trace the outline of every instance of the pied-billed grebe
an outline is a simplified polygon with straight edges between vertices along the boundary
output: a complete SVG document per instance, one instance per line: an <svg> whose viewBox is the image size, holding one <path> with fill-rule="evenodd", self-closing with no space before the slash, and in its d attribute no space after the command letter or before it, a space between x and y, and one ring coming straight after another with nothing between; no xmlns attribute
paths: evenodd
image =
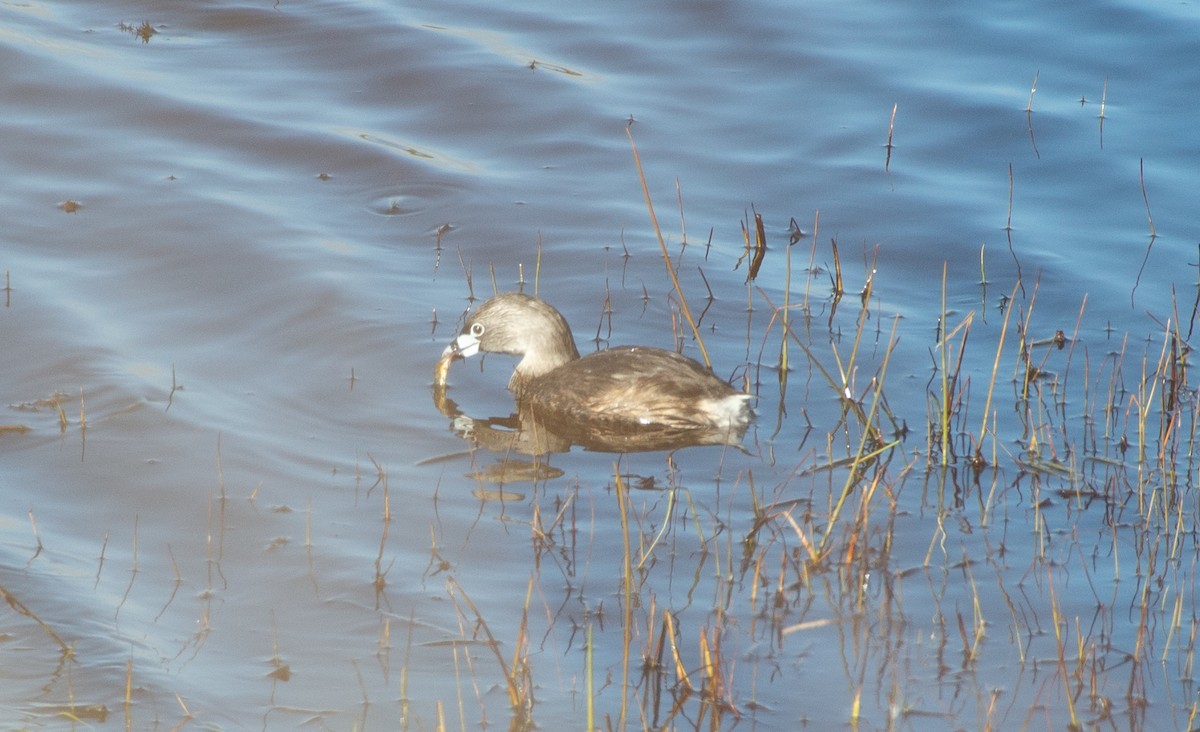
<svg viewBox="0 0 1200 732"><path fill-rule="evenodd" d="M668 350L638 346L621 346L580 357L567 321L556 309L541 300L521 293L504 293L488 299L467 320L459 336L442 353L442 373L451 359L471 357L480 351L522 356L508 384L520 404L538 419L553 424L609 431L680 433L709 433L704 442L738 443L754 415L748 404L750 396L734 389L696 361Z"/></svg>

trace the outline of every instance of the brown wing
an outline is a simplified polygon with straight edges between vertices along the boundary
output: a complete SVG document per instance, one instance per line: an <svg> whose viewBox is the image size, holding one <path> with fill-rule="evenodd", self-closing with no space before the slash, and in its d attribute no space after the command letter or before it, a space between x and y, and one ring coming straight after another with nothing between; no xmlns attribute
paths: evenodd
<svg viewBox="0 0 1200 732"><path fill-rule="evenodd" d="M564 365L530 383L526 392L531 406L542 418L568 420L580 424L593 423L608 428L650 426L689 429L712 428L713 421L706 411L706 404L739 394L699 363L673 352L652 348L626 346L595 353Z"/></svg>

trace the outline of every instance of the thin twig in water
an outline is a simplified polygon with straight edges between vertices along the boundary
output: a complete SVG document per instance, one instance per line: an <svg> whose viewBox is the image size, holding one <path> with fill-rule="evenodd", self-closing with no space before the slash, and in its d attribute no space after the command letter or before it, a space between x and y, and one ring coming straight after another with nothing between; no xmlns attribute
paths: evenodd
<svg viewBox="0 0 1200 732"><path fill-rule="evenodd" d="M468 287L468 302L474 302L476 298L473 289L473 274L470 266L464 259L461 247L456 247L456 253Z"/></svg>
<svg viewBox="0 0 1200 732"><path fill-rule="evenodd" d="M1032 101L1036 90L1038 79L1040 75L1040 69L1035 74L1026 109L1027 119L1027 123L1033 150L1037 158L1040 159L1040 154L1037 147L1032 126Z"/></svg>
<svg viewBox="0 0 1200 732"><path fill-rule="evenodd" d="M681 184L678 176L675 181L680 218L681 232L682 241L681 246L686 247L688 243L686 231L686 222L684 214L684 208L682 198Z"/></svg>
<svg viewBox="0 0 1200 732"><path fill-rule="evenodd" d="M1200 274L1198 274L1198 279L1196 287L1196 297L1194 301L1191 316L1189 320L1188 339L1190 341L1193 330L1196 320L1197 313L1200 312Z"/></svg>
<svg viewBox="0 0 1200 732"><path fill-rule="evenodd" d="M72 652L70 647L62 639L50 626L34 613L22 602L15 596L10 593L2 586L0 586L0 599L2 599L17 612L35 621L49 637L53 639L64 653L70 655Z"/></svg>
<svg viewBox="0 0 1200 732"><path fill-rule="evenodd" d="M1008 166L1008 199L1007 216L1005 230L1012 231L1012 218L1013 202L1014 184L1013 167L1011 162Z"/></svg>
<svg viewBox="0 0 1200 732"><path fill-rule="evenodd" d="M840 264L840 258L836 239L831 239L831 245L834 267L833 283L834 296L839 297L844 293L843 282Z"/></svg>
<svg viewBox="0 0 1200 732"><path fill-rule="evenodd" d="M517 709L521 708L522 699L526 698L500 652L500 645L492 633L482 614L460 584L452 577L446 577L447 588L452 597L456 595L468 607L475 617L475 628L483 633L487 637L484 645L492 651L505 678L509 699L512 706Z"/></svg>
<svg viewBox="0 0 1200 732"><path fill-rule="evenodd" d="M1021 292L1024 294L1023 282L1020 263L1013 247L1012 238L1012 218L1014 185L1013 166L1009 162L1008 169L1009 190L1008 199L1008 209L1006 226L1004 228L1006 235L1009 250L1014 260L1017 271L1017 280L1021 285Z"/></svg>
<svg viewBox="0 0 1200 732"><path fill-rule="evenodd" d="M898 107L898 103L894 103L889 125L888 137L886 147L885 172L890 172L890 160L892 155L893 145L893 136L895 119Z"/></svg>
<svg viewBox="0 0 1200 732"><path fill-rule="evenodd" d="M1152 240L1156 237L1156 232L1149 206L1144 177L1144 158L1139 159L1139 180L1141 189L1148 218L1148 223L1150 232L1150 236Z"/></svg>
<svg viewBox="0 0 1200 732"><path fill-rule="evenodd" d="M43 546L38 529L36 519L31 508L28 513L36 543L36 549L34 555L30 558L30 562L39 556L43 549Z"/></svg>
<svg viewBox="0 0 1200 732"><path fill-rule="evenodd" d="M629 140L653 227L660 245L661 253L669 275L678 298L680 309L692 330L695 339L702 356L705 366L711 369L711 362L697 326L692 316L677 276L670 259L653 207L639 154L630 130L627 126L625 131Z"/></svg>
<svg viewBox="0 0 1200 732"><path fill-rule="evenodd" d="M542 253L543 249L541 232L539 230L537 238L537 247L534 278L534 297L539 297L540 272L542 259Z"/></svg>
<svg viewBox="0 0 1200 732"><path fill-rule="evenodd" d="M747 282L755 281L766 254L766 241L764 223L761 215L751 205L751 210L754 216L755 234L755 243L753 256L748 269Z"/></svg>
<svg viewBox="0 0 1200 732"><path fill-rule="evenodd" d="M1105 118L1108 77L1106 77L1103 88L1099 116L1099 137L1101 150L1103 148L1103 130Z"/></svg>
<svg viewBox="0 0 1200 732"><path fill-rule="evenodd" d="M1144 202L1147 214L1150 233L1150 240L1136 278L1135 283L1131 291L1131 307L1134 303L1134 297L1149 257L1156 239L1156 232L1149 206L1144 177L1144 159L1139 159L1139 179Z"/></svg>
<svg viewBox="0 0 1200 732"><path fill-rule="evenodd" d="M173 401L173 397L178 388L176 377L176 371L175 364L172 364L172 386L168 398L168 402L164 411L169 411Z"/></svg>

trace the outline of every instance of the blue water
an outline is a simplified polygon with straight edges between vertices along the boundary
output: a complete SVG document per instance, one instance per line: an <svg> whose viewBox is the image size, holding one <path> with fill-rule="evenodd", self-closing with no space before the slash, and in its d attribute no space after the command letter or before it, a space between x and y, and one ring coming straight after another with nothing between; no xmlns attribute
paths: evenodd
<svg viewBox="0 0 1200 732"><path fill-rule="evenodd" d="M531 576L533 721L544 729L584 726L582 626L597 616L598 713L616 721L620 707L622 550L613 474L686 488L690 497L639 586L659 614L639 620L635 657L669 609L677 615L682 652L697 666L699 634L720 626L742 725L772 729L845 726L859 694L861 728L962 728L1066 725L1046 584L1073 633L1101 626L1114 653L1135 650L1128 617L1092 619L1096 606L1135 607L1131 540L1108 529L1101 509L1062 501L1042 515L1014 458L1003 459L991 519L934 499L940 479L924 473L926 403L946 272L947 328L975 312L969 357L973 429L979 423L1008 293L1035 341L1062 329L1077 339L1072 367L1097 393L1073 393L1064 414L1098 413L1102 359L1129 338L1126 387L1136 387L1144 353L1156 359L1166 321L1190 322L1196 284L1200 11L1191 3L794 3L761 1L597 5L361 2L34 2L0 5L0 265L10 289L0 292L0 424L31 428L0 434L0 585L75 649L71 661L31 615L8 612L0 716L7 725L61 726L55 704L102 704L123 720L127 663L133 672L132 727L171 727L184 718L213 727L435 728L440 701L450 727L504 724L510 717L499 664L479 639L469 595L511 661ZM743 454L702 447L667 456L570 452L551 459L561 478L509 486L504 502L471 475L499 458L469 450L431 403L432 366L474 296L525 285L564 311L583 351L626 342L699 350L682 331L626 132L635 139L658 218L692 306L704 310L702 333L719 375L751 373L759 416ZM731 570L754 519L749 484L827 513L845 474L796 474L838 453L840 406L795 348L788 388L777 386L778 333L740 258L751 210L762 213L771 248L755 286L782 303L789 220L808 234L792 250L792 302L810 288L815 352L826 366L852 342L858 294L874 264L871 316L853 392L864 394L897 315L900 341L888 365L889 407L912 428L889 475L900 497L887 564L861 580L876 604L856 610L833 572L796 584L774 624L827 623L773 637L753 576ZM1186 641L1196 622L1191 596L1161 597L1143 709L1124 697L1132 671L1103 676L1117 728L1185 728L1195 699ZM507 415L507 360L454 365L450 394L472 415ZM980 662L962 664L956 614L972 612L963 555L981 558L973 570L990 628ZM1001 449L1014 456L1026 441L1012 410L1015 348L1011 339L999 375ZM848 294L830 325L830 238L837 239ZM638 491L647 544L666 515L666 492ZM551 550L530 537L566 503L577 534L559 533ZM782 522L770 545L772 571L800 539ZM1042 529L1058 538L1049 575L1036 560ZM1197 551L1190 538L1175 571L1189 582Z"/></svg>

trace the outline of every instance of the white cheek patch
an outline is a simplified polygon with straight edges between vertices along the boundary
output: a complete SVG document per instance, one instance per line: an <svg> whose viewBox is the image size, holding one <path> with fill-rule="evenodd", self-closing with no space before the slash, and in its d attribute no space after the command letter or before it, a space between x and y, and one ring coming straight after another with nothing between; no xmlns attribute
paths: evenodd
<svg viewBox="0 0 1200 732"><path fill-rule="evenodd" d="M480 345L479 339L469 333L463 333L454 340L450 347L459 357L468 358L478 353Z"/></svg>

